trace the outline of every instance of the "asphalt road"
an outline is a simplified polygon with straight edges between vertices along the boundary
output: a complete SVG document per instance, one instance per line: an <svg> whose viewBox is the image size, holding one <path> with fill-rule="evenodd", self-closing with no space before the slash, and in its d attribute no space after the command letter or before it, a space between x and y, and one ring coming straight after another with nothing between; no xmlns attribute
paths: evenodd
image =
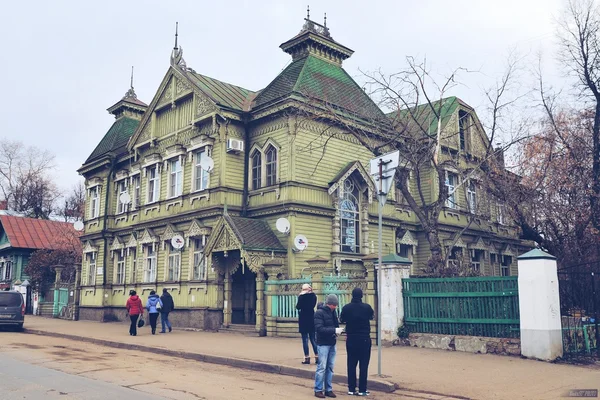
<svg viewBox="0 0 600 400"><path fill-rule="evenodd" d="M0 399L125 399L129 400L146 399L213 399L217 400L244 399L284 399L289 400L313 398L312 381L286 376L258 372L129 350L122 350L69 340L21 333L0 332ZM440 398L411 392L390 394L372 393L369 399L391 400ZM341 398L350 398L342 385L335 385L334 389Z"/></svg>

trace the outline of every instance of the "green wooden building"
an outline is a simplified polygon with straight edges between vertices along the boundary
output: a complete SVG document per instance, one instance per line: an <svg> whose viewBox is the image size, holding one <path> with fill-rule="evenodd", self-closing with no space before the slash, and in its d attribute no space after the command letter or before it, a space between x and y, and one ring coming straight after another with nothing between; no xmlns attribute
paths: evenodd
<svg viewBox="0 0 600 400"><path fill-rule="evenodd" d="M355 125L368 130L367 120L387 117L343 68L343 63L354 51L334 40L326 27L307 19L300 33L279 47L292 57L291 63L262 90L252 91L201 74L186 65L181 47L176 44L165 75L149 105L139 100L132 87L121 100L107 110L117 119L78 171L85 177L87 192L79 317L94 320L125 319L123 307L132 288L145 300L151 290L169 289L175 299L176 311L171 318L177 326L216 329L236 324L253 325L260 334L267 330L268 302L265 298L265 280L289 280L317 273L373 282L373 257L377 241L377 204L374 185L366 169L373 154L351 134L312 114L307 99L318 99L344 114ZM516 274L516 256L524 245L518 240L517 229L493 213L467 229L454 246L472 253L474 266L487 276ZM415 216L394 190L384 209L383 236L386 252L395 252L412 260L414 274L427 259L429 248ZM466 222L463 211L449 207L440 220L445 241L450 240ZM449 98L444 123L451 130L459 125L459 112L474 115L474 110L457 98ZM286 217L290 227L288 233L276 230L276 220ZM301 235L306 237L309 246L303 251L293 243ZM475 133L467 139L474 152L482 138ZM457 192L456 204L466 204L467 199Z"/></svg>

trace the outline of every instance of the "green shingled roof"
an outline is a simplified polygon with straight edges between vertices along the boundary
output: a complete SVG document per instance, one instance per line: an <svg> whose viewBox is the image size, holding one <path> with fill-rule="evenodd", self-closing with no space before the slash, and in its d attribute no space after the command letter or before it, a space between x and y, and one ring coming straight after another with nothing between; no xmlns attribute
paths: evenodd
<svg viewBox="0 0 600 400"><path fill-rule="evenodd" d="M202 90L206 94L211 97L214 102L221 106L240 111L248 111L251 99L254 97L255 93L247 89L242 88L238 86L227 83L196 73L189 73L189 75Z"/></svg>
<svg viewBox="0 0 600 400"><path fill-rule="evenodd" d="M137 128L140 121L126 117L121 117L116 120L100 142L88 158L85 163L88 163L97 159L109 153L118 153L125 151L125 147L130 137L133 135Z"/></svg>
<svg viewBox="0 0 600 400"><path fill-rule="evenodd" d="M453 96L432 102L431 105L427 104L423 104L419 105L413 109L413 113L414 117L424 129L428 129L428 132L433 135L437 133L437 129L438 119L431 108L431 106L439 113L442 119L442 130L445 128L451 117L456 111L459 105L459 99ZM386 115L392 119L397 119L398 124L404 122L414 124L415 122L407 109L392 112ZM442 102L440 109L439 107L440 101Z"/></svg>
<svg viewBox="0 0 600 400"><path fill-rule="evenodd" d="M370 119L383 117L382 111L341 66L314 56L310 55L293 62L256 97L254 108L269 104L295 95L305 98L314 98L341 108L363 118Z"/></svg>

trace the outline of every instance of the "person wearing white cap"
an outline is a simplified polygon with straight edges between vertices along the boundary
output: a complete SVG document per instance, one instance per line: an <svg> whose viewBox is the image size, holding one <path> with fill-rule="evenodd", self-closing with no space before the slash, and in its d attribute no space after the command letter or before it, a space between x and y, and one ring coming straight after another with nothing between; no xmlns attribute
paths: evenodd
<svg viewBox="0 0 600 400"><path fill-rule="evenodd" d="M303 285L297 301L296 308L299 314L299 331L302 335L302 339L304 355L304 360L301 364L310 364L309 349L308 345L309 339L312 346L315 358L315 363L318 364L318 357L317 348L315 340L314 311L317 301L316 294L313 293L311 286L307 283L303 284Z"/></svg>

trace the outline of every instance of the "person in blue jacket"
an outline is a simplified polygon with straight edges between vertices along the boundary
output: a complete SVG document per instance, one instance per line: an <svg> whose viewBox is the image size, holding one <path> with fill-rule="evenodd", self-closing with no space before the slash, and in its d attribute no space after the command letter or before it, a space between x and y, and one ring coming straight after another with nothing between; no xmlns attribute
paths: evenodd
<svg viewBox="0 0 600 400"><path fill-rule="evenodd" d="M146 306L147 310L148 310L151 329L153 336L156 331L157 321L160 311L163 305L159 297L153 289L148 298Z"/></svg>

